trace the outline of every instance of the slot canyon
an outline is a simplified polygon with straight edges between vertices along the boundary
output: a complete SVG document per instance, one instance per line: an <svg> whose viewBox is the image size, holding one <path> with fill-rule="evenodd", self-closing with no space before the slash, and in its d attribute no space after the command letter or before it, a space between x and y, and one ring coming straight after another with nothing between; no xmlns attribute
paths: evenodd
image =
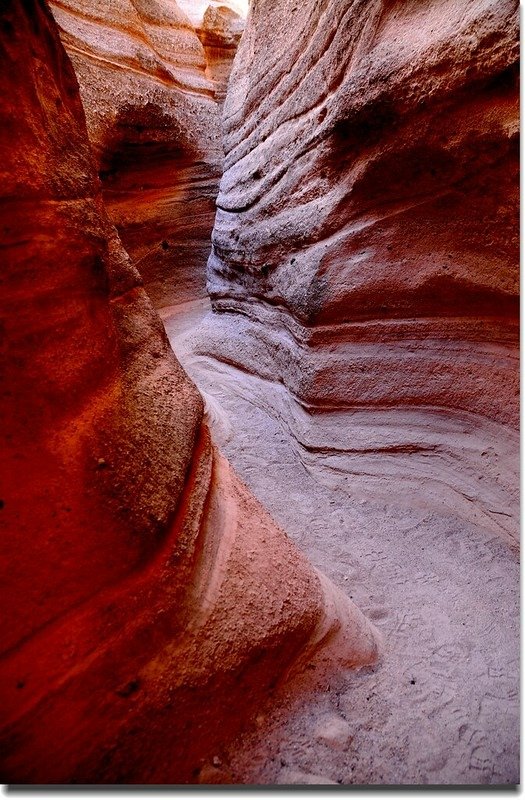
<svg viewBox="0 0 525 800"><path fill-rule="evenodd" d="M46 0L5 0L0 9L2 332L1 600L5 615L0 653L0 777L10 785L511 786L519 784L519 7L515 0Z"/></svg>

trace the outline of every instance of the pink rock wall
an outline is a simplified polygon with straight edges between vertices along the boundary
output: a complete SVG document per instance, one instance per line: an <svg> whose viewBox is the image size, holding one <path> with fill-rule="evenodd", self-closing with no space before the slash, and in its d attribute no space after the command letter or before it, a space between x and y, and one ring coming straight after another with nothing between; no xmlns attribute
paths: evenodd
<svg viewBox="0 0 525 800"><path fill-rule="evenodd" d="M201 24L196 30L204 48L207 63L206 74L215 84L215 95L218 102L222 104L226 96L226 91L233 60L244 28L244 20L240 15L226 5L209 5L204 14Z"/></svg>

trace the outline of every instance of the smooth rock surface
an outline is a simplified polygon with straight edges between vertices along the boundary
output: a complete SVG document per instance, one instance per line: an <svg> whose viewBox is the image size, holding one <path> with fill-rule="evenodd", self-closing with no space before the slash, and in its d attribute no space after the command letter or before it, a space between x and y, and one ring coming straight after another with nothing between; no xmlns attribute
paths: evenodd
<svg viewBox="0 0 525 800"><path fill-rule="evenodd" d="M317 741L333 749L344 751L347 750L352 741L352 730L346 721L340 717L334 716L321 720L315 728L314 735Z"/></svg>

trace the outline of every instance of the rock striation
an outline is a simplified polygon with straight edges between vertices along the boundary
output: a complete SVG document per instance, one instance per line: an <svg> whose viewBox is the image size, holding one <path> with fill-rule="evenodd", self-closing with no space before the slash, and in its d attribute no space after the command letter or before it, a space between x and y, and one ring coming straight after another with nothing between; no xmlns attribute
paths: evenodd
<svg viewBox="0 0 525 800"><path fill-rule="evenodd" d="M97 157L107 210L126 248L141 273L152 301L158 308L205 295L205 264L209 254L218 183L223 165L218 98L222 96L244 21L226 6L207 10L199 30L175 2L164 0L119 0L115 3L93 3L88 0L53 0L51 7L78 78L90 139ZM205 48L198 38L205 37Z"/></svg>
<svg viewBox="0 0 525 800"><path fill-rule="evenodd" d="M324 462L332 476L342 470L351 492L363 476L381 492L402 486L409 501L431 495L433 504L445 503L515 539L518 396L518 3L514 0L403 2L260 2L254 3L234 65L224 112L226 158L208 268L208 285L215 313L194 348L288 389L281 413L290 421L309 464Z"/></svg>
<svg viewBox="0 0 525 800"><path fill-rule="evenodd" d="M174 783L195 781L201 762L240 726L274 684L322 646L350 664L369 663L377 653L375 634L360 612L305 560L255 500L211 442L200 396L171 351L164 330L106 213L87 134L77 81L51 15L42 0L7 0L0 13L0 130L1 220L3 259L1 318L3 363L0 400L2 465L1 602L5 617L0 648L0 774L5 783Z"/></svg>

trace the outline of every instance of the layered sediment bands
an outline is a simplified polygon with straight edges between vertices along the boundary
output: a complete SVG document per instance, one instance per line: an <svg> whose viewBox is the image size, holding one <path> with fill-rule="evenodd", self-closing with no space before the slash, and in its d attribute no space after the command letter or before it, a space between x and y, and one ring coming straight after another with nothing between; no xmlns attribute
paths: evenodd
<svg viewBox="0 0 525 800"><path fill-rule="evenodd" d="M105 202L111 219L142 276L153 303L159 307L205 295L205 269L223 155L220 137L220 116L216 101L217 85L210 75L205 52L194 26L175 2L132 0L98 4L83 0L58 0L50 4L77 74L89 132L105 190ZM224 33L226 52L220 51L219 80L226 81L237 40ZM224 26L217 32L212 23L208 33L221 39ZM219 25L228 10L215 14Z"/></svg>
<svg viewBox="0 0 525 800"><path fill-rule="evenodd" d="M5 618L0 650L1 707L0 770L4 783L171 782L194 781L203 758L239 727L269 689L304 654L330 641L348 663L368 663L376 655L375 633L358 610L310 567L214 449L203 416L202 399L172 353L160 322L106 214L90 148L76 79L47 6L37 1L8 0L0 13L1 151L2 290L3 372L0 398L2 466L1 602Z"/></svg>
<svg viewBox="0 0 525 800"><path fill-rule="evenodd" d="M219 176L218 165L213 167L183 150L173 150L154 144L144 145L128 144L113 155L111 163L103 174L104 199L110 218L117 228L122 241L140 273L153 304L158 308L199 298L205 294L206 263L210 250L210 237L215 211L214 197L217 191Z"/></svg>
<svg viewBox="0 0 525 800"><path fill-rule="evenodd" d="M375 421L400 419L394 437L408 459L410 414L425 415L431 432L435 413L470 419L480 433L487 422L487 444L514 437L518 414L518 253L517 244L518 170L517 2L481 0L467 4L444 0L427 3L375 2L309 2L292 6L284 2L254 4L234 65L225 107L226 154L207 280L216 316L196 347L262 377L283 383L304 410L372 414ZM344 449L333 429L320 444L319 431L328 418L318 414L306 442L304 425L300 438L309 448ZM476 472L484 473L481 444ZM384 442L377 445L377 464L382 460ZM462 459L461 445L453 458Z"/></svg>

